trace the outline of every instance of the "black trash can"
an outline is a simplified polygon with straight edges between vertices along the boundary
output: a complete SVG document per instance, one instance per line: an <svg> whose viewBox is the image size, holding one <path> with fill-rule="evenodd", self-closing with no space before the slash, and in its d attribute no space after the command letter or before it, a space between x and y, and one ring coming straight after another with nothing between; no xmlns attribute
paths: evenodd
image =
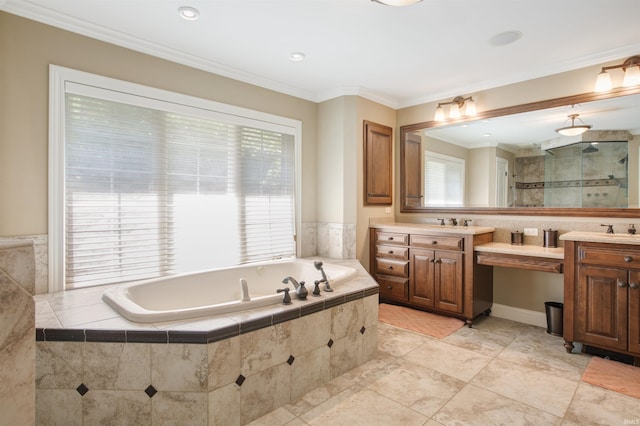
<svg viewBox="0 0 640 426"><path fill-rule="evenodd" d="M545 302L545 307L547 327L547 333L556 336L563 336L563 303L555 302Z"/></svg>

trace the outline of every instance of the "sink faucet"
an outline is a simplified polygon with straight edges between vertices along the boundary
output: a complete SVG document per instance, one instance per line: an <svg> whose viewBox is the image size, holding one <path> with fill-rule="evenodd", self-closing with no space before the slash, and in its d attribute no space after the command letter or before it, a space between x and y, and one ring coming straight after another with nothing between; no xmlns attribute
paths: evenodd
<svg viewBox="0 0 640 426"><path fill-rule="evenodd" d="M451 223L453 226L457 226L458 223L456 218L450 218Z"/></svg>
<svg viewBox="0 0 640 426"><path fill-rule="evenodd" d="M613 225L603 224L600 225L602 226L606 226L607 228L606 233L609 234L614 234Z"/></svg>
<svg viewBox="0 0 640 426"><path fill-rule="evenodd" d="M282 282L286 284L288 284L290 281L292 284L296 290L300 287L299 283L293 278L294 277L288 276L284 278Z"/></svg>
<svg viewBox="0 0 640 426"><path fill-rule="evenodd" d="M445 225L445 219L443 218L437 218L439 219L436 219L440 221L440 225L443 226Z"/></svg>

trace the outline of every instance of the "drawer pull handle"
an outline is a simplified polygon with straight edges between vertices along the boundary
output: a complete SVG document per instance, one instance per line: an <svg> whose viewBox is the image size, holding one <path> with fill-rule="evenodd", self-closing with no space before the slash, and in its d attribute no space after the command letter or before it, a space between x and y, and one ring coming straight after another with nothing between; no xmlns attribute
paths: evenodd
<svg viewBox="0 0 640 426"><path fill-rule="evenodd" d="M622 288L626 288L627 287L627 283L623 282L625 281L618 280L617 283L618 287Z"/></svg>
<svg viewBox="0 0 640 426"><path fill-rule="evenodd" d="M391 250L387 253L392 254L394 253L393 250Z"/></svg>
<svg viewBox="0 0 640 426"><path fill-rule="evenodd" d="M638 283L630 283L629 286L631 289L638 289L640 286L640 284Z"/></svg>
<svg viewBox="0 0 640 426"><path fill-rule="evenodd" d="M393 241L394 238L393 237L389 237L388 239L389 241Z"/></svg>
<svg viewBox="0 0 640 426"><path fill-rule="evenodd" d="M391 284L390 286L389 284L387 287L388 290L391 290L392 288Z"/></svg>
<svg viewBox="0 0 640 426"><path fill-rule="evenodd" d="M627 262L627 263L632 261L634 259L630 256L624 256L624 261Z"/></svg>
<svg viewBox="0 0 640 426"><path fill-rule="evenodd" d="M388 266L388 270L393 270L393 266Z"/></svg>
<svg viewBox="0 0 640 426"><path fill-rule="evenodd" d="M432 241L432 245L437 245L438 242L436 241Z"/></svg>
<svg viewBox="0 0 640 426"><path fill-rule="evenodd" d="M438 258L440 259L435 260L434 263L442 263L442 259Z"/></svg>

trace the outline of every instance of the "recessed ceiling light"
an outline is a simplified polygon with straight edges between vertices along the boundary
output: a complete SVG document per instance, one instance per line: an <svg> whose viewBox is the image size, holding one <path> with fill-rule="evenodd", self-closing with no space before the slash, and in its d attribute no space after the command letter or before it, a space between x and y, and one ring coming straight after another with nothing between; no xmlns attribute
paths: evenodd
<svg viewBox="0 0 640 426"><path fill-rule="evenodd" d="M290 59L293 61L301 61L305 59L306 55L302 52L294 52L290 54Z"/></svg>
<svg viewBox="0 0 640 426"><path fill-rule="evenodd" d="M522 38L523 34L522 32L515 30L510 30L495 35L489 39L489 43L494 46L504 46L515 42Z"/></svg>
<svg viewBox="0 0 640 426"><path fill-rule="evenodd" d="M484 132L483 137L490 137L493 135L490 133L485 133Z"/></svg>
<svg viewBox="0 0 640 426"><path fill-rule="evenodd" d="M184 19L189 20L194 20L198 19L200 13L199 12L196 8L188 6L183 6L178 8L178 12L180 16Z"/></svg>

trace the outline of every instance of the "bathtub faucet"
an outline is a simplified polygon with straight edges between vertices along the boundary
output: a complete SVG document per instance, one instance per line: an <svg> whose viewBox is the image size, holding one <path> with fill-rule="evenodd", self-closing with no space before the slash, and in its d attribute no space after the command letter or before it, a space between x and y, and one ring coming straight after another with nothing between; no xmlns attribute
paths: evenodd
<svg viewBox="0 0 640 426"><path fill-rule="evenodd" d="M300 287L299 283L293 278L294 277L288 276L284 278L282 282L286 284L288 284L290 281L292 284L296 290Z"/></svg>
<svg viewBox="0 0 640 426"><path fill-rule="evenodd" d="M320 282L324 282L325 284L325 292L332 292L333 290L330 286L330 284L326 274L323 269L323 262L321 261L314 261L314 267L321 272L322 276L322 279L318 281Z"/></svg>

